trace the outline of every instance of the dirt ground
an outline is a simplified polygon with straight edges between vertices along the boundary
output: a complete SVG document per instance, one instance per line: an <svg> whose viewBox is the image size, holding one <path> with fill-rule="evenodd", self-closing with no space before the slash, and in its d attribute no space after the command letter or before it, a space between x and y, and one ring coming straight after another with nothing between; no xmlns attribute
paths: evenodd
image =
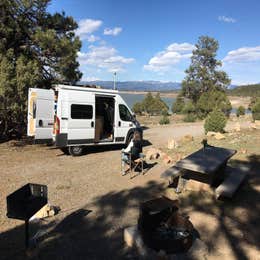
<svg viewBox="0 0 260 260"><path fill-rule="evenodd" d="M208 252L205 259L259 259L259 245L260 237L259 226L260 184L259 179L260 157L260 130L248 130L250 122L247 118L240 122L243 131L238 133L226 134L227 138L220 141L208 140L214 145L237 149L238 153L231 162L234 166L246 165L249 170L249 178L240 191L232 201L222 202L216 201L210 193L202 192L186 191L180 195L175 194L172 188L168 188L168 182L160 178L161 173L170 166L164 164L161 160L148 162L151 168L145 175L138 175L130 180L129 175L121 176L120 171L120 151L123 147L100 147L89 149L86 155L79 157L73 157L65 155L59 150L43 145L36 145L14 146L15 142L0 143L0 190L1 194L0 207L0 259L25 259L24 248L24 226L22 221L6 218L6 196L21 186L29 182L48 185L49 204L61 207L59 214L36 223L31 223L31 235L40 230L42 234L37 247L35 259L131 259L131 252L124 246L123 237L123 229L128 226L135 225L138 217L138 209L140 202L165 194L170 197L179 199L181 210L190 216L191 221L207 246ZM203 133L203 123L173 123L167 126L147 125L144 136L151 143L143 149L146 151L151 147L161 148L175 158L178 153L184 156L199 148ZM180 144L179 149L169 151L166 146L168 139L174 138L178 141L184 134L192 134L195 138L192 144ZM230 132L237 122L230 121L227 128Z"/></svg>

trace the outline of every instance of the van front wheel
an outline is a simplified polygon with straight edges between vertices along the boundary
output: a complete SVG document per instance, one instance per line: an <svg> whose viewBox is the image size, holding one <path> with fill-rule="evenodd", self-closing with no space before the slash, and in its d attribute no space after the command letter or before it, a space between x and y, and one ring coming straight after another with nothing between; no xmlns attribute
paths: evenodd
<svg viewBox="0 0 260 260"><path fill-rule="evenodd" d="M79 156L83 154L83 146L69 146L69 151L70 155L75 156Z"/></svg>

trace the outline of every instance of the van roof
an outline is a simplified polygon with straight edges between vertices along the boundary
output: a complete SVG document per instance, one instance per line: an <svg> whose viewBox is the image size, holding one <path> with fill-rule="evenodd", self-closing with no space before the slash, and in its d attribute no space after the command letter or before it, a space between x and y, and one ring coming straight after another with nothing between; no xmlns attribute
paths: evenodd
<svg viewBox="0 0 260 260"><path fill-rule="evenodd" d="M118 90L104 89L94 88L78 86L65 85L61 84L56 84L58 85L54 85L54 89L58 91L58 90L63 89L70 90L74 90L83 91L92 92L105 93L118 94Z"/></svg>

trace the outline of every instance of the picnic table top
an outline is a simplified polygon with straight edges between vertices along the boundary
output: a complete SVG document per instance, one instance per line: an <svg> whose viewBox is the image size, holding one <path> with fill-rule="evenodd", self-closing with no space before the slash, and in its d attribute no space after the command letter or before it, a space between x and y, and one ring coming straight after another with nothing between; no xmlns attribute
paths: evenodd
<svg viewBox="0 0 260 260"><path fill-rule="evenodd" d="M199 150L189 155L185 158L179 161L175 164L175 167L182 169L188 170L192 171L206 174L210 174L216 172L219 168L222 165L237 152L234 150L218 147L210 146L206 146L206 147Z"/></svg>

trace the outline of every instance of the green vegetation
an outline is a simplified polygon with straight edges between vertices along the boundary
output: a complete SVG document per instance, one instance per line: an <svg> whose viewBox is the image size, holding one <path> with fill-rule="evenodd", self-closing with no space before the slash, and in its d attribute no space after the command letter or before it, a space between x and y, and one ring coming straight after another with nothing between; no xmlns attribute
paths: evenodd
<svg viewBox="0 0 260 260"><path fill-rule="evenodd" d="M218 41L207 36L201 36L195 46L191 59L191 65L186 71L186 76L182 83L182 88L181 92L172 108L173 113L179 113L186 114L185 121L189 121L191 122L197 118L203 119L206 118L209 113L216 109L221 110L227 117L230 114L232 107L230 102L227 97L226 92L227 87L230 83L227 73L218 68L222 65L220 61L216 59L217 51L219 47ZM186 103L184 100L186 97Z"/></svg>
<svg viewBox="0 0 260 260"><path fill-rule="evenodd" d="M180 114L181 113L183 109L185 104L184 99L184 98L179 95L178 95L175 101L172 106L172 112L178 114Z"/></svg>
<svg viewBox="0 0 260 260"><path fill-rule="evenodd" d="M161 125L169 124L170 122L170 121L167 115L163 115L159 122L160 126Z"/></svg>
<svg viewBox="0 0 260 260"><path fill-rule="evenodd" d="M224 113L217 109L216 109L209 113L209 114L206 119L204 124L204 128L206 133L210 131L219 132L223 132L226 125L227 119Z"/></svg>
<svg viewBox="0 0 260 260"><path fill-rule="evenodd" d="M195 114L191 113L189 114L187 114L183 119L184 122L195 122L197 118Z"/></svg>
<svg viewBox="0 0 260 260"><path fill-rule="evenodd" d="M252 115L254 120L260 120L260 99L258 99L256 103L253 105L252 110Z"/></svg>
<svg viewBox="0 0 260 260"><path fill-rule="evenodd" d="M0 104L0 120L6 125L2 128L5 135L12 127L17 127L21 130L25 130L27 113L27 104L28 88L32 87L45 88L49 88L52 83L64 82L71 83L78 81L81 77L80 71L78 70L79 64L76 59L81 46L79 38L75 36L75 30L78 24L69 16L65 16L65 13L57 13L51 14L47 12L47 7L51 0L37 0L33 1L17 0L4 0L1 1L0 18L0 33L1 37L0 46L0 99L2 102Z"/></svg>
<svg viewBox="0 0 260 260"><path fill-rule="evenodd" d="M251 97L250 103L248 107L249 110L252 110L253 106L258 102L260 102L260 97Z"/></svg>
<svg viewBox="0 0 260 260"><path fill-rule="evenodd" d="M251 85L247 85L239 86L233 89L228 90L228 95L235 96L245 96L256 97L260 97L260 84L253 84Z"/></svg>
<svg viewBox="0 0 260 260"><path fill-rule="evenodd" d="M195 113L196 109L196 108L192 101L187 101L189 102L186 102L182 110L182 113L185 114L190 114Z"/></svg>
<svg viewBox="0 0 260 260"><path fill-rule="evenodd" d="M230 82L227 73L218 69L222 65L221 61L216 59L217 51L219 47L218 41L213 38L206 36L201 36L198 41L193 52L191 59L191 63L190 67L186 71L186 76L182 83L182 95L192 100L192 102L196 104L202 94L207 92L214 91L218 91L225 92Z"/></svg>
<svg viewBox="0 0 260 260"><path fill-rule="evenodd" d="M202 95L201 95L196 105L198 117L200 118L204 118L211 112L215 109L219 109L228 117L230 113L232 108L231 104L225 92L214 90L203 93Z"/></svg>
<svg viewBox="0 0 260 260"><path fill-rule="evenodd" d="M137 114L148 113L146 114L153 115L167 115L168 113L168 109L169 109L165 102L162 100L159 93L156 94L154 98L150 92L148 92L146 96L142 102L138 102L133 105L133 111Z"/></svg>
<svg viewBox="0 0 260 260"><path fill-rule="evenodd" d="M239 106L236 112L237 117L244 115L245 115L245 107L243 106Z"/></svg>

